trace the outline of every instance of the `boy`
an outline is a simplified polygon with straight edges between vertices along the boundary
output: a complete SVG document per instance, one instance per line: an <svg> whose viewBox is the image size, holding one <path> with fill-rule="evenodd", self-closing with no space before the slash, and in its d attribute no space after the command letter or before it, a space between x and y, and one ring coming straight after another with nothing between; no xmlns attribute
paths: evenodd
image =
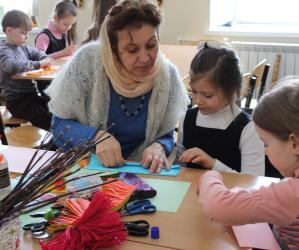
<svg viewBox="0 0 299 250"><path fill-rule="evenodd" d="M26 119L36 126L49 131L52 115L49 111L47 104L48 100L43 97L37 95L37 92L33 82L30 80L13 80L11 77L16 74L22 72L39 69L51 65L54 59L47 58L47 55L34 48L25 45L28 32L32 29L32 24L30 19L23 11L13 10L6 13L2 20L2 25L3 31L6 35L6 41L0 42L0 87L2 88L3 94L6 100L6 106L13 116Z"/></svg>

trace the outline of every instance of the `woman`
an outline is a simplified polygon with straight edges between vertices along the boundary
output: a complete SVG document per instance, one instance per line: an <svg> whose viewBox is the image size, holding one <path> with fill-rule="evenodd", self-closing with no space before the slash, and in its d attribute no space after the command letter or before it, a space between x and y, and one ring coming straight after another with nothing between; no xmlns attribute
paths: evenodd
<svg viewBox="0 0 299 250"><path fill-rule="evenodd" d="M102 25L100 35L99 42L90 43L77 52L73 59L54 81L48 91L52 100L49 105L54 115L52 122L52 131L56 139L66 126L70 127L57 143L58 148L71 139L69 145L73 146L86 139L94 133L98 127L102 129L97 133L98 137L109 127L114 124L109 130L112 137L96 146L96 153L101 162L106 166L116 166L124 164L126 159L138 161L152 172L160 172L163 166L169 169L169 163L166 156L173 150L173 129L181 115L183 115L189 102L186 91L176 68L159 53L158 29L162 19L158 8L153 4L146 1L126 0L114 6L110 11Z"/></svg>

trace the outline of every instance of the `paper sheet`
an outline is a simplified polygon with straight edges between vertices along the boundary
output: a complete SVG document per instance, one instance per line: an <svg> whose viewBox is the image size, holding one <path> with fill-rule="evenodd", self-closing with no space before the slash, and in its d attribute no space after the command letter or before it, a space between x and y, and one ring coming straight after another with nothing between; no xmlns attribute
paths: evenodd
<svg viewBox="0 0 299 250"><path fill-rule="evenodd" d="M234 232L240 247L246 247L263 249L272 250L279 250L281 249L278 244L268 224L266 223L257 223L255 224L250 224L239 226L233 226L232 228Z"/></svg>
<svg viewBox="0 0 299 250"><path fill-rule="evenodd" d="M111 172L128 172L138 174L153 175L172 176L176 176L179 174L180 170L180 165L172 165L170 170L168 171L164 169L158 174L156 173L150 173L149 170L144 168L140 163L136 162L127 162L124 166L118 167L108 168L103 166L99 161L95 155L92 155L89 163L87 167L87 169L91 170L95 170Z"/></svg>
<svg viewBox="0 0 299 250"><path fill-rule="evenodd" d="M4 155L8 163L8 167L10 172L20 173L24 173L25 169L27 165L30 161L36 150L36 149L27 148L10 146L0 151L4 154ZM48 151L43 157L30 172L32 172L38 168L56 152L53 151ZM45 152L44 150L40 150L37 155L37 160L39 156L40 156Z"/></svg>
<svg viewBox="0 0 299 250"><path fill-rule="evenodd" d="M156 206L158 211L176 212L178 209L184 197L188 190L191 183L190 182L174 181L156 179L152 179L144 178L145 181L157 191L157 196L153 198L150 199L152 203ZM170 195L170 191L171 193L173 195Z"/></svg>

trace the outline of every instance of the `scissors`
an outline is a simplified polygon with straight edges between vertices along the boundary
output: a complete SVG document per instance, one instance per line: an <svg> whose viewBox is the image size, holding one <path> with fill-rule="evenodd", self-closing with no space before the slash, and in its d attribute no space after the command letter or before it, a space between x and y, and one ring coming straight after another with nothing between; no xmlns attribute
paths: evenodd
<svg viewBox="0 0 299 250"><path fill-rule="evenodd" d="M33 237L40 239L47 238L50 236L46 231L48 224L47 220L42 220L42 221L34 223L30 223L26 224L22 227L24 231L31 231Z"/></svg>
<svg viewBox="0 0 299 250"><path fill-rule="evenodd" d="M124 222L124 226L126 230L127 230L129 235L138 236L146 236L149 234L149 230L150 226L148 222L145 220L135 220L137 221Z"/></svg>
<svg viewBox="0 0 299 250"><path fill-rule="evenodd" d="M153 206L149 200L136 200L138 201L134 201L127 204L121 212L121 213L123 216L127 215L146 214L151 214L156 212L156 208L154 205Z"/></svg>

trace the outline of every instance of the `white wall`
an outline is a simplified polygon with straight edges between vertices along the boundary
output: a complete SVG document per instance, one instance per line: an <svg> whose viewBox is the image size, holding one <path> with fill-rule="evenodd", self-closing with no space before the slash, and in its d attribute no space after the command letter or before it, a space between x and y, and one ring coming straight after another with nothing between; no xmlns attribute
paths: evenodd
<svg viewBox="0 0 299 250"><path fill-rule="evenodd" d="M223 36L210 36L204 35L204 32L208 30L209 26L209 16L210 0L164 0L163 9L164 17L164 21L162 25L160 35L162 43L176 44L179 38L194 40L207 39L213 39L220 40L224 38ZM88 28L91 22L92 8L92 4L93 0L85 0L85 6L80 11L78 19L78 34L80 41L84 35L85 30ZM39 24L42 28L46 24L52 15L52 10L56 3L54 0L39 0L38 5L38 10L39 14L37 18ZM274 38L264 37L251 37L229 36L225 36L227 40L271 42L285 42L298 43L299 39L297 38L278 37Z"/></svg>

